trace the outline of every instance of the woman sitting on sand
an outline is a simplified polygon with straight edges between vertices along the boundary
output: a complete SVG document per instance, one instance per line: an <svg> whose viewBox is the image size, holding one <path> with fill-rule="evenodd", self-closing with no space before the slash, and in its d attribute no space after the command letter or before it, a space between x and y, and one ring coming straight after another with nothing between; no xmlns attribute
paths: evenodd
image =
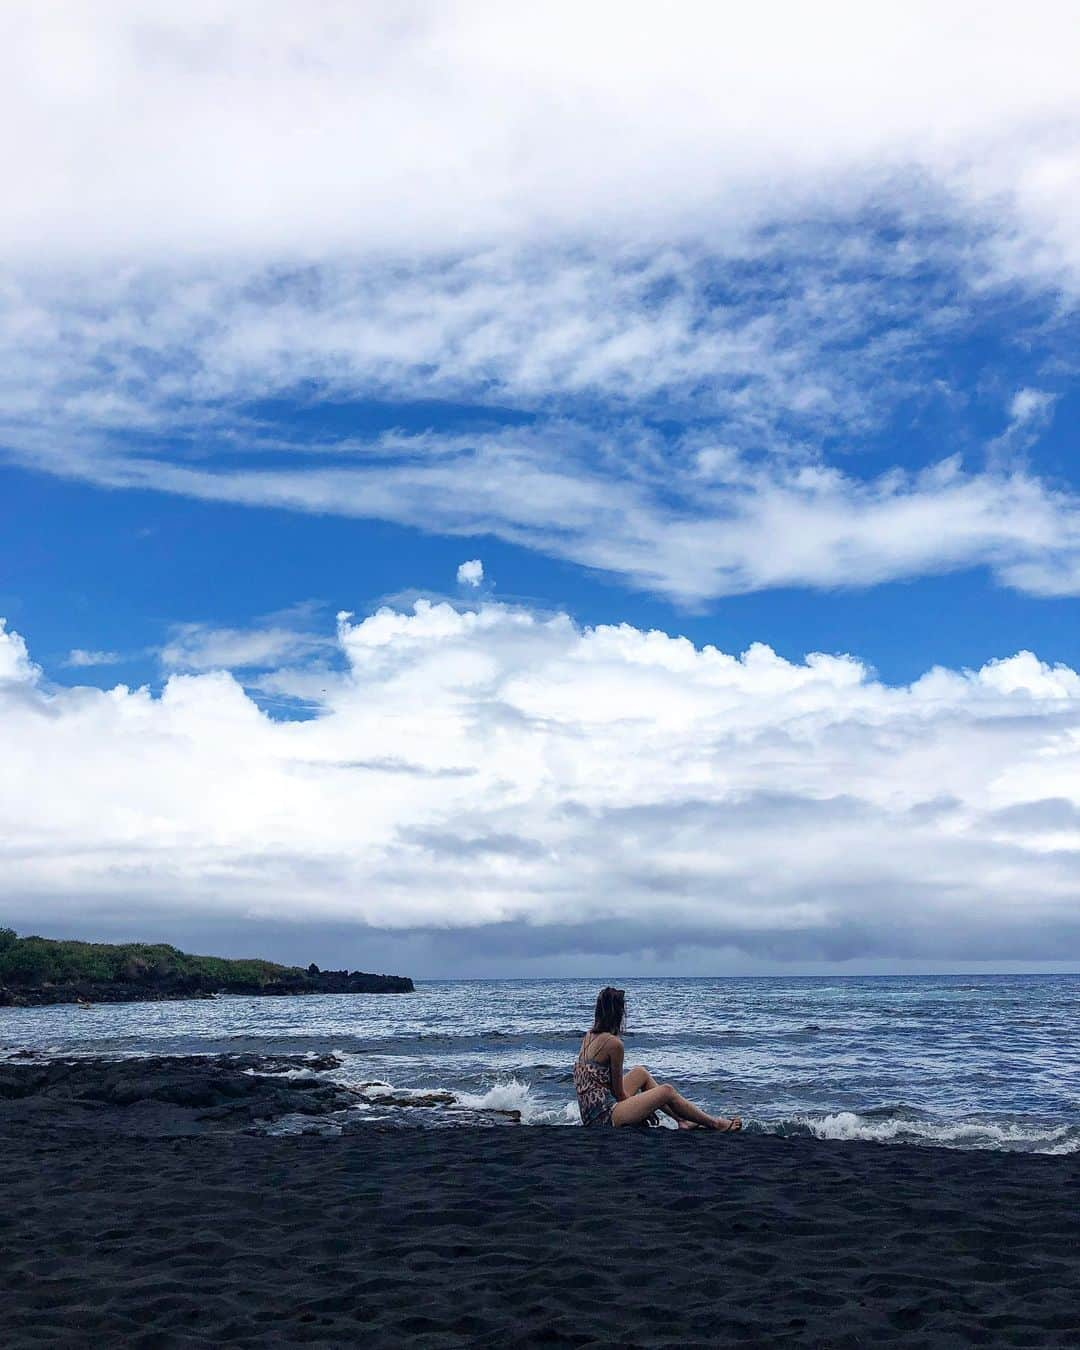
<svg viewBox="0 0 1080 1350"><path fill-rule="evenodd" d="M712 1117L685 1099L669 1084L657 1084L647 1069L640 1065L623 1074L624 1046L619 1036L625 1026L625 990L605 986L597 997L593 1027L585 1036L574 1069L574 1079L583 1125L629 1126L642 1124L658 1110L674 1118L681 1128L704 1127L724 1132L741 1129L741 1118Z"/></svg>

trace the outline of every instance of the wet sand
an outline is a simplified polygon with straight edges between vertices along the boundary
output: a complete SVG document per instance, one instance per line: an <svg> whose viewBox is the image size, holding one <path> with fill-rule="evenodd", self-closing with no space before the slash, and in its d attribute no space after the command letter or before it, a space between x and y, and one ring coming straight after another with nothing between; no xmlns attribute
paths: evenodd
<svg viewBox="0 0 1080 1350"><path fill-rule="evenodd" d="M336 1138L171 1132L166 1107L117 1129L113 1116L41 1115L15 1101L0 1118L0 1346L149 1347L302 1345L447 1346L1076 1346L1080 1341L1080 1160L745 1136L531 1127L439 1130L367 1127Z"/></svg>

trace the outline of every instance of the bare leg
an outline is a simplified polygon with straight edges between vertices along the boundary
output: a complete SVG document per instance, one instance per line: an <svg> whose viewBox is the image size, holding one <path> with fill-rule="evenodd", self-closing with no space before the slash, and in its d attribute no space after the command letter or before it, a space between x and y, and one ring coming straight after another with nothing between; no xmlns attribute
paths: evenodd
<svg viewBox="0 0 1080 1350"><path fill-rule="evenodd" d="M671 1085L665 1084L640 1091L615 1105L612 1115L612 1124L616 1126L638 1125L655 1110L666 1110L670 1113L715 1130L734 1128L721 1118L713 1118L685 1099Z"/></svg>
<svg viewBox="0 0 1080 1350"><path fill-rule="evenodd" d="M742 1118L736 1115L730 1118L709 1116L676 1092L668 1112L676 1118L680 1128L698 1128L707 1122L710 1128L723 1132L742 1130Z"/></svg>
<svg viewBox="0 0 1080 1350"><path fill-rule="evenodd" d="M658 1087L656 1081L647 1068L642 1065L638 1065L623 1075L623 1087L627 1094L631 1095ZM681 1117L670 1105L658 1108L676 1122L680 1129L696 1128L694 1122Z"/></svg>
<svg viewBox="0 0 1080 1350"><path fill-rule="evenodd" d="M657 1083L645 1066L639 1064L623 1075L623 1089L629 1096L641 1091L656 1087Z"/></svg>

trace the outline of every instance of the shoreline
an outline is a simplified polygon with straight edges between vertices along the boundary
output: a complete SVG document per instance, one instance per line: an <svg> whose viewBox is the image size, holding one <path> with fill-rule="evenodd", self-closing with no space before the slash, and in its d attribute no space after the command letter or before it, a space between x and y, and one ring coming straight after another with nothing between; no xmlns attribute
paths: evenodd
<svg viewBox="0 0 1080 1350"><path fill-rule="evenodd" d="M313 975L306 974L292 981L219 987L213 980L203 976L164 979L158 982L146 980L93 982L85 981L35 986L0 985L0 1009L66 1006L105 1006L152 1002L215 1001L220 998L272 998L351 995L399 995L416 993L411 978L359 972L320 972Z"/></svg>
<svg viewBox="0 0 1080 1350"><path fill-rule="evenodd" d="M529 1346L538 1344L656 1346L777 1345L830 1347L1075 1346L1080 1338L1080 1217L1074 1204L1080 1160L758 1136L550 1128L432 1131L366 1127L341 1138L162 1135L149 1119L138 1135L52 1124L28 1131L11 1115L0 1115L5 1167L0 1170L0 1338L6 1346L219 1345Z"/></svg>
<svg viewBox="0 0 1080 1350"><path fill-rule="evenodd" d="M144 989L134 991L102 987L79 986L65 989L23 989L0 987L0 1010L70 1006L92 1007L148 1003L194 1001L212 1001L229 998L272 998L334 996L402 995L416 993L415 987L387 987L327 989L294 987L180 991ZM397 980L405 977L370 977L379 980Z"/></svg>
<svg viewBox="0 0 1080 1350"><path fill-rule="evenodd" d="M18 1118L30 1129L62 1124L98 1132L132 1134L151 1118L162 1135L241 1130L265 1134L316 1133L331 1136L363 1129L369 1124L440 1129L500 1125L579 1127L568 1074L557 1075L561 1092L544 1091L552 1085L510 1077L482 1087L453 1081L453 1075L422 1074L417 1085L390 1075L380 1062L346 1048L309 1048L311 1039L240 1037L225 1037L202 1049L148 1045L143 1050L95 1048L91 1042L62 1047L0 1045L0 1120ZM922 1116L898 1109L812 1111L773 1115L743 1110L748 1133L832 1141L1054 1157L1080 1156L1080 1128L1071 1118Z"/></svg>

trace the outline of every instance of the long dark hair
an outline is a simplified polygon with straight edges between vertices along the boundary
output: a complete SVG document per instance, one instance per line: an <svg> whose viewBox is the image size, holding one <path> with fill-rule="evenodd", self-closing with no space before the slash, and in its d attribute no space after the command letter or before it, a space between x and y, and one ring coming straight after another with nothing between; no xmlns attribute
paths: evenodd
<svg viewBox="0 0 1080 1350"><path fill-rule="evenodd" d="M592 1031L597 1034L606 1033L617 1035L623 1030L625 1022L625 990L608 986L601 990L596 1001Z"/></svg>

